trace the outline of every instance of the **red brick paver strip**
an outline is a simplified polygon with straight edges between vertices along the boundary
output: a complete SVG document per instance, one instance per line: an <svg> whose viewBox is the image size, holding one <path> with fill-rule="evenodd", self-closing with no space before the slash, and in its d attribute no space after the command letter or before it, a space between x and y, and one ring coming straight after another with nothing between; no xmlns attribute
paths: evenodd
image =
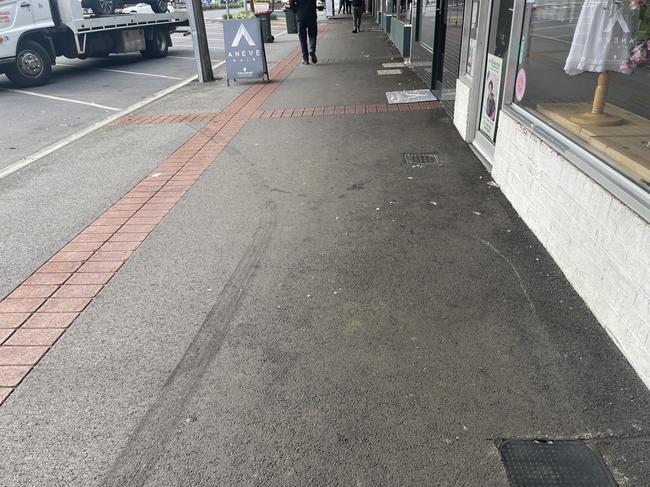
<svg viewBox="0 0 650 487"><path fill-rule="evenodd" d="M96 250L104 244L101 242L71 242L65 246L62 250L65 251L89 251L91 252Z"/></svg>
<svg viewBox="0 0 650 487"><path fill-rule="evenodd" d="M30 313L0 313L0 329L7 328L16 328L21 325L30 317Z"/></svg>
<svg viewBox="0 0 650 487"><path fill-rule="evenodd" d="M0 313L27 313L35 311L46 301L42 298L8 298L1 302L0 303Z"/></svg>
<svg viewBox="0 0 650 487"><path fill-rule="evenodd" d="M101 285L105 284L113 277L114 273L112 272L106 272L102 273L78 273L72 276L65 284L82 285Z"/></svg>
<svg viewBox="0 0 650 487"><path fill-rule="evenodd" d="M37 312L28 319L22 326L22 328L66 328L76 319L79 313L53 313Z"/></svg>
<svg viewBox="0 0 650 487"><path fill-rule="evenodd" d="M41 357L45 354L48 349L46 346L14 346L2 345L0 348L0 365L10 366L21 365L35 365Z"/></svg>
<svg viewBox="0 0 650 487"><path fill-rule="evenodd" d="M54 285L27 285L23 284L13 291L8 297L11 298L46 298L52 295L56 290L58 286Z"/></svg>
<svg viewBox="0 0 650 487"><path fill-rule="evenodd" d="M63 298L53 297L46 302L39 311L53 313L61 313L80 312L87 306L90 301L90 298Z"/></svg>
<svg viewBox="0 0 650 487"><path fill-rule="evenodd" d="M21 328L14 333L5 343L5 345L26 346L52 346L65 330L65 328L43 328L39 329L35 328Z"/></svg>
<svg viewBox="0 0 650 487"><path fill-rule="evenodd" d="M39 269L36 273L29 277L22 285L50 285L52 284L59 285L66 281L73 273L67 272L45 272Z"/></svg>
<svg viewBox="0 0 650 487"><path fill-rule="evenodd" d="M368 104L322 107L296 108L283 108L272 110L253 110L249 108L243 108L232 118L238 118L246 121L250 120L272 118L290 118L350 115L355 115L393 111L420 111L441 108L440 102L418 102L416 103L386 105L388 104ZM223 113L211 114L187 115L186 118L197 120L205 120L225 124L228 119L218 119ZM181 116L169 116L157 120L153 119L136 122L140 124L179 123ZM160 188L163 184L152 184L144 182L137 185L135 189L144 193ZM110 218L115 218L127 215L107 214L100 224L110 224ZM208 137L212 134L215 127L205 126L200 132ZM118 121L113 123L121 125L136 123L135 119L131 121L124 122ZM232 134L232 131L225 131L226 134Z"/></svg>
<svg viewBox="0 0 650 487"><path fill-rule="evenodd" d="M4 366L0 365L0 401L2 401L2 389L17 386L20 382L27 374L31 370L30 366L21 365L15 366Z"/></svg>
<svg viewBox="0 0 650 487"><path fill-rule="evenodd" d="M121 266L123 262L119 261L107 262L88 262L83 265L79 270L80 273L114 273L118 271Z"/></svg>
<svg viewBox="0 0 650 487"><path fill-rule="evenodd" d="M13 388L4 387L0 387L0 404L2 404L6 398L10 395L13 390Z"/></svg>
<svg viewBox="0 0 650 487"><path fill-rule="evenodd" d="M44 273L71 273L76 271L80 267L81 263L79 262L48 262L41 267L37 272Z"/></svg>
<svg viewBox="0 0 650 487"><path fill-rule="evenodd" d="M91 298L97 295L103 286L100 284L65 284L59 288L53 297L64 298Z"/></svg>
<svg viewBox="0 0 650 487"><path fill-rule="evenodd" d="M0 345L4 343L14 332L16 328L0 328Z"/></svg>
<svg viewBox="0 0 650 487"><path fill-rule="evenodd" d="M250 86L219 114L195 114L192 119L208 120L205 126L172 154L113 206L85 229L14 291L13 296L0 301L0 329L4 329L0 348L0 367L6 367L0 373L0 396L1 405L29 371L73 322L139 245L156 227L248 121L256 117L267 118L267 112L260 113L261 106L300 62L300 52L296 49L284 60L273 67L270 73L271 83ZM124 119L118 123L168 123L190 120L184 116L156 115ZM270 116L280 117L286 111L291 117L295 108L275 110Z"/></svg>

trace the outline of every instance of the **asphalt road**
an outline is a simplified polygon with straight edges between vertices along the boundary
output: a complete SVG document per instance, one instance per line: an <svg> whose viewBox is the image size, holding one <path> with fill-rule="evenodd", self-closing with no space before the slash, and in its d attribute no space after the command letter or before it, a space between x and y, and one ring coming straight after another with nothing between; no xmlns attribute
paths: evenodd
<svg viewBox="0 0 650 487"><path fill-rule="evenodd" d="M4 75L0 75L0 104L2 108L3 130L0 134L0 171L10 165L135 103L139 102L196 74L191 37L177 33L172 35L173 46L165 59L145 59L139 53L112 55L107 58L97 58L85 60L58 58L50 84L28 89L19 89L12 85ZM224 60L222 17L224 10L205 11L208 40L213 65ZM284 30L284 19L273 22L273 32L276 36Z"/></svg>

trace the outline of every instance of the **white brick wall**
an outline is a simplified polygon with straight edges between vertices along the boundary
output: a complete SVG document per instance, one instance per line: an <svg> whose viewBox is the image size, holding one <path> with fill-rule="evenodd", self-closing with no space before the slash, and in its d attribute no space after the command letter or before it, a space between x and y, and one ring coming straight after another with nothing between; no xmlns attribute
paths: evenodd
<svg viewBox="0 0 650 487"><path fill-rule="evenodd" d="M499 131L492 175L521 217L536 235L646 384L650 388L650 225L528 130L505 113L500 112Z"/></svg>
<svg viewBox="0 0 650 487"><path fill-rule="evenodd" d="M454 124L457 129L465 141L468 141L467 136L468 122L470 103L470 87L459 79L456 79L456 95L454 109Z"/></svg>

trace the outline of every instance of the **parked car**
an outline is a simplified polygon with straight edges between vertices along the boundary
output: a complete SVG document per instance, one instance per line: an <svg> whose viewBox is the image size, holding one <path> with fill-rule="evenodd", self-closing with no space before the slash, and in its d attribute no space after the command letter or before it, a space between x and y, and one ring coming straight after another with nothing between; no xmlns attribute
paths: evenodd
<svg viewBox="0 0 650 487"><path fill-rule="evenodd" d="M82 9L91 9L96 16L109 16L115 13L163 13L170 12L169 8L171 4L166 0L149 0L145 3L139 4L135 7L129 6L125 6L125 1L128 2L130 0L81 0ZM139 5L148 5L150 10L140 10Z"/></svg>
<svg viewBox="0 0 650 487"><path fill-rule="evenodd" d="M129 14L138 14L144 13L149 14L154 13L152 6L146 3L139 3L135 5L129 5L122 8L116 13ZM167 3L167 11L170 13L174 12L175 9L171 3Z"/></svg>
<svg viewBox="0 0 650 487"><path fill-rule="evenodd" d="M325 0L316 0L316 5L318 10L321 11L325 9ZM282 5L284 9L288 9L290 4L290 0L282 0Z"/></svg>

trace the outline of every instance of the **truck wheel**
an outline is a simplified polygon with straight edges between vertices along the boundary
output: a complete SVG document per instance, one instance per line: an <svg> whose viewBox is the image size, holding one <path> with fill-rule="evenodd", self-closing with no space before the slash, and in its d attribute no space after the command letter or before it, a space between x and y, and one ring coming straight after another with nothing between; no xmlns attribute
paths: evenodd
<svg viewBox="0 0 650 487"><path fill-rule="evenodd" d="M90 7L95 15L99 16L114 15L114 4L113 0L91 0L88 2Z"/></svg>
<svg viewBox="0 0 650 487"><path fill-rule="evenodd" d="M168 35L165 31L161 30L155 30L153 34L153 38L151 40L147 39L146 42L146 49L140 52L144 57L151 58L162 58L167 56L168 52L169 44L168 39Z"/></svg>
<svg viewBox="0 0 650 487"><path fill-rule="evenodd" d="M149 4L154 12L157 13L164 13L168 11L167 1L165 0L149 0Z"/></svg>
<svg viewBox="0 0 650 487"><path fill-rule="evenodd" d="M26 87L38 86L46 83L50 79L52 68L52 61L48 52L37 42L28 40L21 43L16 56L16 60L14 64L6 69L6 76L14 83L19 86Z"/></svg>

